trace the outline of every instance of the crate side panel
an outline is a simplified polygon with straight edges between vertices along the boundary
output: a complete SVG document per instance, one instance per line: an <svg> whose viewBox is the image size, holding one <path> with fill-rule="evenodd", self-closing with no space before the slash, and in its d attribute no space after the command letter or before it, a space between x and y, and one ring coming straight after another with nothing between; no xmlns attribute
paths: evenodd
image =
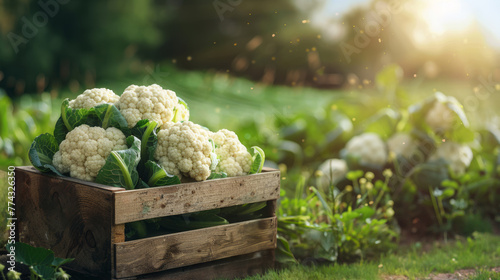
<svg viewBox="0 0 500 280"><path fill-rule="evenodd" d="M196 230L127 242L115 244L116 256L116 277L120 278L161 271L220 259L275 248L276 244L276 232L277 222L276 217L268 218Z"/></svg>
<svg viewBox="0 0 500 280"><path fill-rule="evenodd" d="M155 188L126 191L120 191L115 193L115 223L118 224L159 217L182 214L249 203L279 199L280 175L279 171L270 171L268 172L244 176L190 183Z"/></svg>
<svg viewBox="0 0 500 280"><path fill-rule="evenodd" d="M111 191L96 188L65 180L61 177L49 176L23 169L18 169L16 173L18 204L19 240L34 246L48 248L54 251L56 257L71 258L76 259L67 266L78 271L94 274L109 274L111 270L111 232L113 207Z"/></svg>
<svg viewBox="0 0 500 280"><path fill-rule="evenodd" d="M270 269L274 268L274 249L272 249L224 259L214 261L170 270L156 273L138 276L137 279L160 280L175 280L208 279L226 279L243 278L249 276L260 274L263 274Z"/></svg>

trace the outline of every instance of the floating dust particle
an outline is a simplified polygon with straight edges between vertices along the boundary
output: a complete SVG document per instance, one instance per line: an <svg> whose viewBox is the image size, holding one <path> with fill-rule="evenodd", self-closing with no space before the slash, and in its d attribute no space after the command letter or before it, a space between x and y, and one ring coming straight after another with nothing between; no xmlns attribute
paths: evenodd
<svg viewBox="0 0 500 280"><path fill-rule="evenodd" d="M187 61L192 61L192 56L187 56Z"/></svg>

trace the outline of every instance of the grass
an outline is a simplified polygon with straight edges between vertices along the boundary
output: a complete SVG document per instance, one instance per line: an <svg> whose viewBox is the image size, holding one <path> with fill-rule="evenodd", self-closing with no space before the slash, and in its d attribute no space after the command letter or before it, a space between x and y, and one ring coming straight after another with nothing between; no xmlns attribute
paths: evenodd
<svg viewBox="0 0 500 280"><path fill-rule="evenodd" d="M392 279L388 276L402 276L412 279L418 279L425 278L434 273L452 273L461 269L476 269L477 273L467 279L500 279L500 273L492 271L488 268L498 267L500 263L500 236L485 234L475 234L475 239L470 238L459 240L445 244L435 243L429 251L425 251L414 245L408 248L400 249L397 253L384 256L379 259L360 263L326 266L312 266L308 267L297 265L281 270L271 271L264 275L245 278L247 280L300 279Z"/></svg>

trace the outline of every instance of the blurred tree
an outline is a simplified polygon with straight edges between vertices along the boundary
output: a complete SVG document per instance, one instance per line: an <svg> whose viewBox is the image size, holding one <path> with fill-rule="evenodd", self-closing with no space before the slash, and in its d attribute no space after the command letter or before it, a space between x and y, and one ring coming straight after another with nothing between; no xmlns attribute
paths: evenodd
<svg viewBox="0 0 500 280"><path fill-rule="evenodd" d="M309 57L307 53L316 51L320 40L317 31L309 23L309 17L313 9L318 7L322 0L308 1L301 1L307 5L300 7L295 1L281 0L270 1L266 0L245 1L241 0L216 0L212 1L199 0L187 1L156 1L165 4L164 9L176 9L173 15L175 19L167 23L162 29L169 37L160 50L162 57L172 59L181 67L189 69L198 68L212 68L231 72L235 74L270 83L277 82L284 83L290 80L301 80L291 78L291 76L303 76L308 74ZM319 67L316 62L313 68Z"/></svg>
<svg viewBox="0 0 500 280"><path fill-rule="evenodd" d="M7 17L1 17L0 52L0 87L4 88L11 94L44 90L49 84L56 87L60 85L69 85L77 91L81 82L87 87L93 86L96 78L121 76L136 70L138 58L147 56L162 40L155 24L156 20L150 0L130 0L125 2L117 0L101 1L96 0L84 1L56 0L0 0L1 14Z"/></svg>

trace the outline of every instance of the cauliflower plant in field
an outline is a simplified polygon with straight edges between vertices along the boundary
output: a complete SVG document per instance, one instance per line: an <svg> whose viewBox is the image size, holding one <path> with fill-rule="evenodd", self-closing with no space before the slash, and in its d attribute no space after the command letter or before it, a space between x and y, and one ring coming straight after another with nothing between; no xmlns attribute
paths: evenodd
<svg viewBox="0 0 500 280"><path fill-rule="evenodd" d="M426 122L433 131L438 132L442 132L447 131L451 129L455 121L455 115L453 111L447 106L441 102L435 102L433 106L427 113L425 117Z"/></svg>
<svg viewBox="0 0 500 280"><path fill-rule="evenodd" d="M54 155L53 160L53 164L58 171L62 173L70 173L70 176L76 178L88 181L94 181L99 171L104 165L111 151L127 149L126 138L124 134L117 128L111 127L104 129L100 127L90 127L87 125L82 125L75 128L67 134L65 139L59 146L59 150Z"/></svg>
<svg viewBox="0 0 500 280"><path fill-rule="evenodd" d="M387 140L387 145L390 153L392 153L395 155L400 155L408 159L416 152L418 148L416 140L412 138L409 134L405 133L396 133Z"/></svg>
<svg viewBox="0 0 500 280"><path fill-rule="evenodd" d="M111 90L104 88L96 88L92 89L87 89L75 99L69 102L69 108L76 109L89 109L98 105L107 103L112 104L117 103L120 97Z"/></svg>
<svg viewBox="0 0 500 280"><path fill-rule="evenodd" d="M183 110L185 109L180 108L178 99L174 91L164 89L160 86L156 84L148 86L142 86L132 85L126 88L124 92L121 96L117 104L122 114L127 121L130 128L131 128L139 121L143 119L147 119L151 121L156 121L160 127L174 119L176 109ZM185 118L190 116L184 112L180 112Z"/></svg>
<svg viewBox="0 0 500 280"><path fill-rule="evenodd" d="M202 127L189 121L175 123L169 122L165 123L158 133L158 145L156 149L154 157L165 170L170 174L176 175L180 177L185 176L192 178L198 181L206 180L211 175L211 159L212 145L210 141L210 132Z"/></svg>
<svg viewBox="0 0 500 280"><path fill-rule="evenodd" d="M345 150L345 154L347 158L355 158L359 159L359 163L363 165L371 165L381 167L387 162L387 150L386 146L384 142L380 137L380 136L374 133L364 133L354 137L346 144Z"/></svg>
<svg viewBox="0 0 500 280"><path fill-rule="evenodd" d="M215 152L219 159L216 171L219 172L225 172L229 178L230 177L245 175L250 171L253 160L252 161L252 156L247 150L245 146L240 143L237 135L233 132L226 129L223 129L211 135L216 146Z"/></svg>
<svg viewBox="0 0 500 280"><path fill-rule="evenodd" d="M344 178L348 171L348 167L346 161L341 159L328 159L319 166L317 172L316 170L317 182L318 187L324 190L328 189L332 185L334 185Z"/></svg>
<svg viewBox="0 0 500 280"><path fill-rule="evenodd" d="M447 141L439 146L436 151L428 160L433 160L441 158L445 160L449 165L454 174L459 175L463 175L470 164L473 158L473 152L469 146L449 141Z"/></svg>

